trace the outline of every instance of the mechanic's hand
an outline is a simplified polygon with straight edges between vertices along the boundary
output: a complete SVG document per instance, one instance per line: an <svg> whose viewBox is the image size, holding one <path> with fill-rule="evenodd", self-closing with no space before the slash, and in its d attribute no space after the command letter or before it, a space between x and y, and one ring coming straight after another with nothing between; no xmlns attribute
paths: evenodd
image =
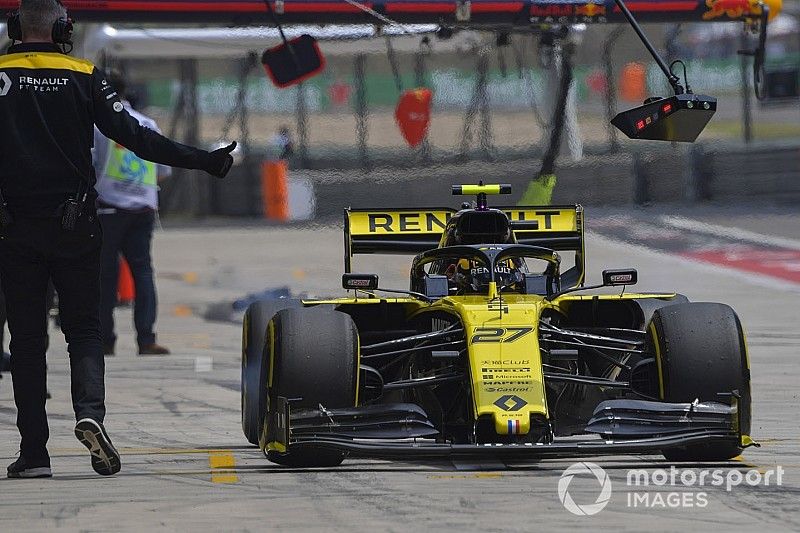
<svg viewBox="0 0 800 533"><path fill-rule="evenodd" d="M204 170L214 176L221 179L225 177L231 168L234 162L233 157L230 155L238 144L234 141L229 145L210 152L209 155L207 166Z"/></svg>

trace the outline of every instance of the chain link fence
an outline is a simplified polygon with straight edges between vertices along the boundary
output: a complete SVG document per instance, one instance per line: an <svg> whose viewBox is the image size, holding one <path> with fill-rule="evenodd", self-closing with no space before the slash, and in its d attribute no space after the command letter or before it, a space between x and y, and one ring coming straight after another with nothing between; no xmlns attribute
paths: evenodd
<svg viewBox="0 0 800 533"><path fill-rule="evenodd" d="M209 146L229 138L244 141L244 160L236 175L251 185L258 182L259 161L279 157L290 143L289 165L293 172L308 170L358 170L393 169L397 180L423 169L448 168L455 182L472 162L519 162L535 178L552 135L565 54L571 54L571 82L563 115L559 156L564 163L602 157L619 152L646 150L650 143L630 143L611 128L607 121L620 110L638 105L646 96L667 94L668 86L630 29L623 26L572 28L568 35L462 31L444 40L442 33L357 40L326 40L320 44L327 58L327 70L299 86L280 90L271 86L252 51L242 50L239 58L213 59L117 59L109 52L108 61L121 66L138 89L139 105L180 138ZM800 138L800 106L791 99L770 105L756 105L747 99L751 73L735 51L744 44L739 34L703 32L699 25L649 26L650 34L669 59L680 57L687 59L689 81L694 91L719 97L719 112L699 141L709 145L743 139L746 119L751 123L750 137L759 140ZM395 107L403 90L426 86L434 92L431 119L425 141L413 148L406 143L395 121ZM214 185L196 175L182 174L163 190L165 210L209 214L226 211L214 199ZM771 56L775 66L797 65L800 35L773 39ZM243 196L243 213L257 210L259 202ZM504 176L486 175L486 180L501 181Z"/></svg>

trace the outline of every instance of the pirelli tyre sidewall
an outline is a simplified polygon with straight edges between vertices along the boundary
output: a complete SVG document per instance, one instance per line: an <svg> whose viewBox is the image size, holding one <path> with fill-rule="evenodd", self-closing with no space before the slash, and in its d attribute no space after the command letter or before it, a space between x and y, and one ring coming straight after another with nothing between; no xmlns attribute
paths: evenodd
<svg viewBox="0 0 800 533"><path fill-rule="evenodd" d="M728 403L728 398L719 395L737 391L741 397L739 403L741 426L740 430L743 435L749 435L751 423L751 401L750 374L745 337L739 318L731 307L717 303L683 303L660 308L654 312L647 331L647 351L655 356L659 377L659 393L666 402L714 401ZM719 443L664 450L664 455L669 461L710 461L730 459L740 454L741 446Z"/></svg>
<svg viewBox="0 0 800 533"><path fill-rule="evenodd" d="M355 406L357 401L359 345L357 329L351 317L330 307L289 309L279 312L273 317L267 349L270 353L271 360L267 362L270 369L268 407L269 412L268 421L275 420L273 409L279 396L293 399L292 408L342 408ZM295 467L329 467L339 465L345 457L344 452L322 448L304 450L285 453L267 449L267 457L275 463ZM267 427L266 432L268 442L274 437L273 428Z"/></svg>
<svg viewBox="0 0 800 533"><path fill-rule="evenodd" d="M263 419L266 412L267 390L267 368L264 363L265 359L264 351L268 324L273 315L281 309L291 307L298 307L302 305L299 300L286 300L262 301L251 304L244 315L242 335L241 409L242 415L242 428L245 436L251 444L258 445L263 426Z"/></svg>

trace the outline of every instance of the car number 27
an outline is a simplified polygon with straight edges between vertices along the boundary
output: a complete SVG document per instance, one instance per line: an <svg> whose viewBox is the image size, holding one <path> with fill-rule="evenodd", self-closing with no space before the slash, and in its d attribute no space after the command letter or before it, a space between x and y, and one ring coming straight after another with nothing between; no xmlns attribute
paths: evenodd
<svg viewBox="0 0 800 533"><path fill-rule="evenodd" d="M484 327L477 327L474 332L471 341L472 344L479 343L508 343L513 342L533 331L534 327L510 327L506 328Z"/></svg>

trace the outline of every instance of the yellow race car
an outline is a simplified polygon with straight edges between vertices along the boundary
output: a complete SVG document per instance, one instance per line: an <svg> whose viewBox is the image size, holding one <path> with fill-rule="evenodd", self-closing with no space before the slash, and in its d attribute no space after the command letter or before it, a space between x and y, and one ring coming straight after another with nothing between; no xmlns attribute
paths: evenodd
<svg viewBox="0 0 800 533"><path fill-rule="evenodd" d="M626 454L661 454L669 460L727 460L754 442L750 439L750 375L745 338L737 313L722 303L692 303L677 293L637 294L624 290L638 281L635 269L604 270L601 284L585 284L584 220L581 206L491 208L488 195L510 193L510 185L453 185L453 194L477 195L460 209L345 210L345 264L343 284L350 296L328 300L282 300L253 303L244 317L242 358L242 419L245 436L274 462L297 467L335 466L349 456L388 458L490 456L519 460L548 457ZM409 290L380 287L378 275L352 273L354 254L413 254ZM562 269L562 255L571 265Z"/></svg>

